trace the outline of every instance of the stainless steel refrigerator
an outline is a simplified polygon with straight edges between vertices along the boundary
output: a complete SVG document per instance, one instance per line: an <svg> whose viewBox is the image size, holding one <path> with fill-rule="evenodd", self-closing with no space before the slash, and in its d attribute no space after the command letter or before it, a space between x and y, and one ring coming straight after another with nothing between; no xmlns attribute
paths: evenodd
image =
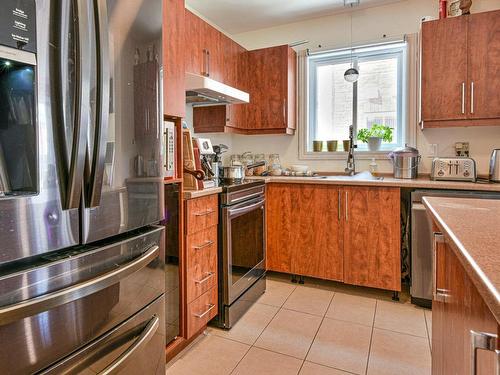
<svg viewBox="0 0 500 375"><path fill-rule="evenodd" d="M163 228L156 225L163 219L162 136L162 76L161 72L162 24L162 0L1 0L0 9L0 374L116 373L165 374L164 242Z"/></svg>

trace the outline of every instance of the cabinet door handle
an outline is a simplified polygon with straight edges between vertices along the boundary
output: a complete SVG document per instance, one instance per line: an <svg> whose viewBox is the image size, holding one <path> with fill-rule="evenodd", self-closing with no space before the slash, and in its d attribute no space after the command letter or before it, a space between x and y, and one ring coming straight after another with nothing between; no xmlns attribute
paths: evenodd
<svg viewBox="0 0 500 375"><path fill-rule="evenodd" d="M440 302L445 302L447 294L445 289L438 288L437 281L437 273L438 265L437 267L438 252L438 248L439 248L438 244L444 244L444 236L438 232L434 232L433 235L433 273L432 277L433 285L433 300Z"/></svg>
<svg viewBox="0 0 500 375"><path fill-rule="evenodd" d="M472 80L471 85L471 114L474 114L474 83Z"/></svg>
<svg viewBox="0 0 500 375"><path fill-rule="evenodd" d="M470 330L471 344L471 362L470 375L477 375L477 362L476 358L477 350L481 349L482 350L492 351L496 353L496 374L500 374L500 351L496 349L498 336L494 334L487 333Z"/></svg>
<svg viewBox="0 0 500 375"><path fill-rule="evenodd" d="M214 272L209 272L208 271L207 276L200 280L194 280L195 284L203 284L205 283L212 278L215 274Z"/></svg>
<svg viewBox="0 0 500 375"><path fill-rule="evenodd" d="M203 68L202 75L204 76L208 76L207 67L207 62L208 58L207 49L203 49L202 51L203 55Z"/></svg>
<svg viewBox="0 0 500 375"><path fill-rule="evenodd" d="M211 209L208 210L204 211L205 212L200 212L194 213L194 215L199 217L201 216L205 216L209 215L215 211Z"/></svg>
<svg viewBox="0 0 500 375"><path fill-rule="evenodd" d="M286 98L284 98L283 101L283 119L285 126L287 122L286 115Z"/></svg>
<svg viewBox="0 0 500 375"><path fill-rule="evenodd" d="M211 51L207 50L207 77L210 77L210 52Z"/></svg>
<svg viewBox="0 0 500 375"><path fill-rule="evenodd" d="M226 105L227 111L227 115L226 122L230 122L231 116L231 105Z"/></svg>
<svg viewBox="0 0 500 375"><path fill-rule="evenodd" d="M347 222L349 218L348 213L348 193L346 190L345 195L345 218L346 222Z"/></svg>
<svg viewBox="0 0 500 375"><path fill-rule="evenodd" d="M210 311L214 309L215 308L215 304L208 304L208 309L204 312L200 314L194 314L195 317L200 319L204 317L205 316L210 313Z"/></svg>
<svg viewBox="0 0 500 375"><path fill-rule="evenodd" d="M341 192L339 189L338 194L338 219L340 222L341 218Z"/></svg>
<svg viewBox="0 0 500 375"><path fill-rule="evenodd" d="M462 104L461 108L462 114L465 114L465 82L462 82Z"/></svg>
<svg viewBox="0 0 500 375"><path fill-rule="evenodd" d="M204 244L200 245L194 246L192 247L196 250L200 250L210 246L214 244L214 241L208 240L210 241L206 241Z"/></svg>

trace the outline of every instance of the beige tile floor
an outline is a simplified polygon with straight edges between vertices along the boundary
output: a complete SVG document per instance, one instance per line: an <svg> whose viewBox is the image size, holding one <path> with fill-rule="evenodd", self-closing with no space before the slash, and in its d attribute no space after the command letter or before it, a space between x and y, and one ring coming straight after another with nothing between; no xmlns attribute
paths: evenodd
<svg viewBox="0 0 500 375"><path fill-rule="evenodd" d="M266 293L260 299L230 331L210 328L189 347L167 365L167 375L241 375L245 374L268 375L347 375L352 374L365 375L429 375L431 371L431 355L430 336L432 318L431 311L418 308L409 303L407 296L403 295L400 302L391 302L391 293L378 290L348 286L337 283L306 279L305 285L292 284L286 275L274 274L268 276Z"/></svg>

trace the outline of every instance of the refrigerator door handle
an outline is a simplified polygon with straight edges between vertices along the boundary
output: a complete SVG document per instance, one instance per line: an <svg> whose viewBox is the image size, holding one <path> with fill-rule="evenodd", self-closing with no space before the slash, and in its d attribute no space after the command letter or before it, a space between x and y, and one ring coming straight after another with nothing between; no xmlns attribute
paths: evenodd
<svg viewBox="0 0 500 375"><path fill-rule="evenodd" d="M63 189L64 195L63 200L65 209L74 209L80 207L85 161L85 148L89 117L89 103L85 100L89 97L90 89L90 41L89 28L88 7L85 0L77 0L75 4L78 16L76 23L76 29L77 39L75 43L77 47L77 57L75 63L76 76L75 101L75 110L73 134L71 148L63 158L70 161L66 164L68 172L67 178L63 178ZM59 63L59 93L62 105L60 119L62 123L62 132L67 128L70 119L66 110L68 104L66 89L69 78L67 61L69 57L67 39L69 31L66 26L68 22L72 22L69 1L61 9L60 46ZM64 133L63 137L66 143L66 137Z"/></svg>
<svg viewBox="0 0 500 375"><path fill-rule="evenodd" d="M159 255L159 245L153 245L144 253L130 262L118 268L88 280L63 289L11 305L0 307L0 325L4 325L54 308L61 305L80 299L104 289L117 283L126 277L145 267Z"/></svg>
<svg viewBox="0 0 500 375"><path fill-rule="evenodd" d="M108 34L109 30L107 8L106 0L95 0L96 23L95 34L96 32L97 74L97 108L94 146L90 178L88 182L88 207L96 207L100 205L106 153L106 146L108 134L109 118L110 94L109 38Z"/></svg>

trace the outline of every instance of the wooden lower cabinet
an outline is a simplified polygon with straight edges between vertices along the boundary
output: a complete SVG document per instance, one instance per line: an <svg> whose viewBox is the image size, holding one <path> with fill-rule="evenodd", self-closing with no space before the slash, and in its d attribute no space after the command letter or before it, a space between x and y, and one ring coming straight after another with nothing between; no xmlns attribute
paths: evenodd
<svg viewBox="0 0 500 375"><path fill-rule="evenodd" d="M351 284L387 289L397 291L401 291L400 260L400 193L398 188L360 187L347 187L331 185L307 184L286 184L272 183L267 186L267 269L274 271L345 282Z"/></svg>
<svg viewBox="0 0 500 375"><path fill-rule="evenodd" d="M471 346L471 331L498 335L500 326L487 306L450 245L446 243L443 236L435 233L435 245L436 273L435 277L436 283L435 295L432 304L433 313L432 332L432 375L471 375L473 352ZM483 350L476 350L475 361L477 368L476 375L495 375L495 364L498 359L494 352Z"/></svg>
<svg viewBox="0 0 500 375"><path fill-rule="evenodd" d="M344 241L344 283L372 287L397 291L401 291L401 259L400 252L401 235L400 212L400 188L362 187L343 187L344 227L343 235Z"/></svg>
<svg viewBox="0 0 500 375"><path fill-rule="evenodd" d="M342 224L338 210L339 189L324 185L286 184L269 184L267 191L267 268L276 271L339 281L343 280L343 271L341 238L341 228Z"/></svg>
<svg viewBox="0 0 500 375"><path fill-rule="evenodd" d="M187 332L188 338L190 338L208 324L208 322L216 316L218 312L218 297L217 286L215 286L194 301L188 304L187 313Z"/></svg>
<svg viewBox="0 0 500 375"><path fill-rule="evenodd" d="M186 339L190 340L213 318L217 315L218 287L217 270L218 262L218 194L203 197L185 200L185 249L186 268L184 280L185 288L186 332Z"/></svg>

